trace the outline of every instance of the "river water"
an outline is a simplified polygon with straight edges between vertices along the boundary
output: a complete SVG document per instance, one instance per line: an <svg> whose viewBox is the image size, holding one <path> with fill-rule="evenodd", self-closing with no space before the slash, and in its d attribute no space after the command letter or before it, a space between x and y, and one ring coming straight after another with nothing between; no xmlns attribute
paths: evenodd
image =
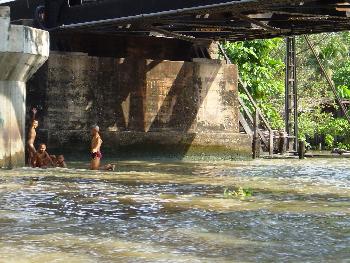
<svg viewBox="0 0 350 263"><path fill-rule="evenodd" d="M76 162L68 164L75 169L30 169L0 170L0 262L198 262L350 262L350 161L346 159L317 159L313 160L264 160L240 162L119 162L115 172L94 172L83 169L88 165ZM253 189L253 197L229 197L224 195L225 188L240 187Z"/></svg>

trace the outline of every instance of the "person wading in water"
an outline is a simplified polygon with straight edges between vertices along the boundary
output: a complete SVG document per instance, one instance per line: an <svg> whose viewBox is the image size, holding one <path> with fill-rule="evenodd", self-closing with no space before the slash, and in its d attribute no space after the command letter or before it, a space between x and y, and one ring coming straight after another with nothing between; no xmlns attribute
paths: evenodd
<svg viewBox="0 0 350 263"><path fill-rule="evenodd" d="M100 149L103 142L100 136L99 131L99 126L95 125L94 125L91 130L92 135L91 146L91 160L90 169L93 170L99 170L100 166L100 162L102 157L102 154ZM115 165L108 164L101 170L107 170L112 171L115 169Z"/></svg>
<svg viewBox="0 0 350 263"><path fill-rule="evenodd" d="M37 109L33 107L32 112L33 114L31 122L31 126L28 133L27 147L28 149L28 165L29 165L33 167L35 166L34 161L35 163L36 150L34 144L36 137L36 129L38 126L38 122L35 118L37 111Z"/></svg>
<svg viewBox="0 0 350 263"><path fill-rule="evenodd" d="M91 134L92 132L91 149L91 162L90 169L93 170L98 170L100 166L100 161L102 157L102 155L100 149L103 141L102 140L99 134L99 126L95 125L92 127Z"/></svg>

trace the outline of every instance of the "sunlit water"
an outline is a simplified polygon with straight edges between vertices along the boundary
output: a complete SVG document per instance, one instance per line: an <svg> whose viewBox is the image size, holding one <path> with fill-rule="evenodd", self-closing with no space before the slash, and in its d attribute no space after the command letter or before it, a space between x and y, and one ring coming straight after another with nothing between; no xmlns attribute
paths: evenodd
<svg viewBox="0 0 350 263"><path fill-rule="evenodd" d="M248 162L181 162L119 162L116 172L93 172L78 168L87 166L80 163L70 163L75 169L32 169L0 170L0 262L192 262L350 262L350 159L323 160L263 160ZM253 189L253 196L244 198L224 198L225 187L240 186Z"/></svg>

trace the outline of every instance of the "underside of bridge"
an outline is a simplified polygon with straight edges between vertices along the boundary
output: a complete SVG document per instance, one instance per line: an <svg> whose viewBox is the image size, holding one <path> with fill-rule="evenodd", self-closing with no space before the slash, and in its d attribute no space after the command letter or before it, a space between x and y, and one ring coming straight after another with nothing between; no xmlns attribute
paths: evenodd
<svg viewBox="0 0 350 263"><path fill-rule="evenodd" d="M239 115L237 67L218 60L218 54L213 41L227 40L232 41L326 32L350 30L350 3L345 1L315 0L294 1L288 0L238 0L234 1L216 0L178 0L174 1L154 0L54 0L47 1L35 0L19 0L10 3L12 23L29 25L50 30L50 59L28 83L27 108L35 106L40 108L39 120L42 125L39 131L38 142L47 142L50 149L85 149L88 144L90 124L99 123L104 133L105 149L134 153L145 151L164 153L182 158L190 153L201 154L210 152L215 155L222 154L230 157L234 155L247 156L251 154L251 136L239 133Z"/></svg>
<svg viewBox="0 0 350 263"><path fill-rule="evenodd" d="M350 5L348 1L324 0L234 0L179 0L173 1L155 0L151 1L145 0L56 0L46 1L34 0L30 1L24 0L19 0L9 4L13 7L12 20L27 19L37 19L38 24L55 30L91 32L122 36L128 35L145 36L156 34L190 40L194 38L205 40L209 39L220 40L243 40L261 38L269 38L284 35L294 35L348 30L350 26L349 20ZM40 16L40 11L36 8L41 5L46 5L46 17Z"/></svg>

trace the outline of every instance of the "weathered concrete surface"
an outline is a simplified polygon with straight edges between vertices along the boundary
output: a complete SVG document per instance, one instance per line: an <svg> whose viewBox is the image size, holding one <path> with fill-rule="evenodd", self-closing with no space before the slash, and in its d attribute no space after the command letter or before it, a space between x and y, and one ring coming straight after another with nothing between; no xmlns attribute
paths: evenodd
<svg viewBox="0 0 350 263"><path fill-rule="evenodd" d="M10 167L23 166L24 162L25 124L26 86L25 82L30 78L47 59L49 52L49 37L48 32L23 26L14 25L10 25L10 11L8 7L0 7L0 167Z"/></svg>
<svg viewBox="0 0 350 263"><path fill-rule="evenodd" d="M135 155L140 152L167 154L167 155L182 158L189 154L202 155L251 156L251 137L239 134L238 115L237 66L228 65L218 60L197 59L193 62L150 60L138 58L110 58L94 57L81 53L51 53L48 61L28 84L28 108L38 105L42 106L40 137L53 150L88 151L89 143L89 127L97 122L101 127L104 141L103 150L122 154Z"/></svg>

